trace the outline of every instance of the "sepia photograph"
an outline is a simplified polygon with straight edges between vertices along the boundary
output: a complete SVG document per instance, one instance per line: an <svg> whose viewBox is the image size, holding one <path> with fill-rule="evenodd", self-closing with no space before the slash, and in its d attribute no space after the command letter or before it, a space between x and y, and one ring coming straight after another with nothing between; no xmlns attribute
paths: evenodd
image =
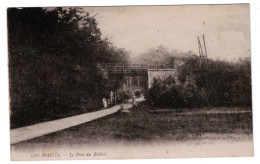
<svg viewBox="0 0 260 164"><path fill-rule="evenodd" d="M6 9L7 17L9 92L10 141L11 161L76 160L136 159L185 158L240 157L254 157L252 110L251 59L250 4L222 4L208 5L106 6L30 7L11 7Z"/></svg>

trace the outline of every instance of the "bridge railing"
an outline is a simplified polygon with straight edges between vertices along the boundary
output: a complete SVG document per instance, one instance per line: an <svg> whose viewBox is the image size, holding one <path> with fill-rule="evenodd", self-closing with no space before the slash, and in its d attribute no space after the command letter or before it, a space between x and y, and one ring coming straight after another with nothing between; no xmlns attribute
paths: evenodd
<svg viewBox="0 0 260 164"><path fill-rule="evenodd" d="M115 64L115 69L118 70L124 70L124 64L117 64L116 66Z"/></svg>
<svg viewBox="0 0 260 164"><path fill-rule="evenodd" d="M110 63L106 65L106 70L116 70L116 65L112 63Z"/></svg>
<svg viewBox="0 0 260 164"><path fill-rule="evenodd" d="M141 69L141 65L139 64L132 64L131 69Z"/></svg>
<svg viewBox="0 0 260 164"><path fill-rule="evenodd" d="M166 66L162 64L160 65L155 65L139 64L125 64L119 63L121 64L117 63L109 63L105 64L100 64L98 65L98 69L102 70L115 71L133 70L140 70L157 69L162 69L166 68Z"/></svg>
<svg viewBox="0 0 260 164"><path fill-rule="evenodd" d="M141 69L147 70L148 69L148 65L146 64L141 64Z"/></svg>
<svg viewBox="0 0 260 164"><path fill-rule="evenodd" d="M128 65L125 65L124 69L126 70L130 70L131 69L131 65L130 64L126 64Z"/></svg>

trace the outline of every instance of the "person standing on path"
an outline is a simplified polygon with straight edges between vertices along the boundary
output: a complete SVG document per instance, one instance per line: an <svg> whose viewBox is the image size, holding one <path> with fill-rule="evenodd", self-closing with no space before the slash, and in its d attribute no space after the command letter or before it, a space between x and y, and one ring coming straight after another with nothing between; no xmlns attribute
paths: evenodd
<svg viewBox="0 0 260 164"><path fill-rule="evenodd" d="M107 102L106 98L103 98L102 100L104 109L108 108L107 107Z"/></svg>
<svg viewBox="0 0 260 164"><path fill-rule="evenodd" d="M136 98L134 92L132 95L132 104L134 108L136 105Z"/></svg>

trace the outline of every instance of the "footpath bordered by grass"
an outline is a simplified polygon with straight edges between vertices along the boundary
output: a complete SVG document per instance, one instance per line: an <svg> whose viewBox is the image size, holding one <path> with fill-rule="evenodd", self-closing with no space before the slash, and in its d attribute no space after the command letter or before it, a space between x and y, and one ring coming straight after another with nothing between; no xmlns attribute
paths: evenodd
<svg viewBox="0 0 260 164"><path fill-rule="evenodd" d="M13 146L17 148L27 146L34 146L38 144L55 143L59 142L65 145L94 145L92 146L105 145L108 143L121 143L126 144L143 143L141 144L159 142L185 142L199 140L197 141L206 140L217 140L242 141L246 139L252 140L252 117L251 113L218 113L206 114L184 115L179 115L171 112L153 113L148 112L147 107L139 106L139 107L132 109L130 113L126 113L118 112L112 115L90 122L41 137L36 138L32 140L19 143ZM233 111L233 109L226 108L226 111Z"/></svg>

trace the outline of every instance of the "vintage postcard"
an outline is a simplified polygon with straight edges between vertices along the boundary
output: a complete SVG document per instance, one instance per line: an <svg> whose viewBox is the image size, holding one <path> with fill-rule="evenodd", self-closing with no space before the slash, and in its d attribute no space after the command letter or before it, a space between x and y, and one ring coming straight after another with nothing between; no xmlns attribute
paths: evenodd
<svg viewBox="0 0 260 164"><path fill-rule="evenodd" d="M10 109L10 134L11 160L17 161L60 160L125 159L172 158L226 157L249 157L253 155L252 102L251 79L250 13L250 4L226 4L224 5L130 6L108 7L31 7L7 8Z"/></svg>

